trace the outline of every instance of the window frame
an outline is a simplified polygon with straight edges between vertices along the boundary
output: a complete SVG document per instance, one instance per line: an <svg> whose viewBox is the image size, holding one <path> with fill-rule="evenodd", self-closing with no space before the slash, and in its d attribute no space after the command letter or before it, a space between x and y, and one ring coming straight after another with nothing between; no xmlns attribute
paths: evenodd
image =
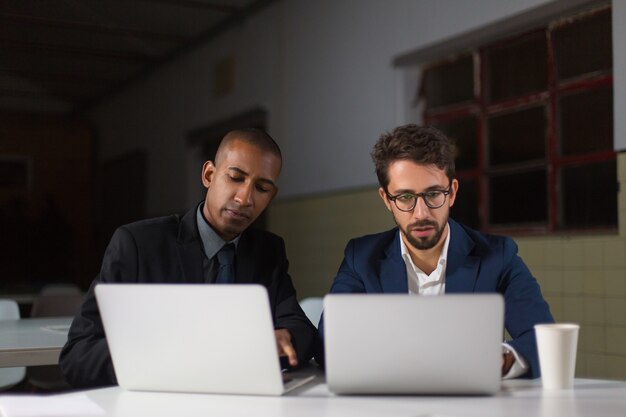
<svg viewBox="0 0 626 417"><path fill-rule="evenodd" d="M471 56L473 60L474 100L440 106L430 109L425 105L422 114L424 123L437 125L461 120L468 117L476 117L476 142L477 155L476 168L456 170L462 196L464 181L475 180L478 186L478 210L479 228L483 231L525 235L553 233L596 233L617 232L618 224L610 227L593 226L585 227L563 226L563 204L560 200L559 189L563 170L569 167L617 160L617 153L614 149L587 152L574 155L560 155L558 132L558 100L570 94L596 90L613 85L613 68L584 74L561 81L557 80L553 33L560 28L603 13L612 13L610 5L597 8L555 20L539 28L504 38L423 66L421 72L422 87L419 96L425 102L426 98L423 88L423 81L428 71L451 62ZM516 43L542 32L547 43L547 89L491 103L487 103L486 54L495 48ZM543 106L546 111L545 159L517 164L511 164L489 168L487 159L488 145L488 118L538 105ZM547 181L547 219L545 223L503 225L490 223L490 199L489 180L495 174L530 172L534 168L546 169Z"/></svg>

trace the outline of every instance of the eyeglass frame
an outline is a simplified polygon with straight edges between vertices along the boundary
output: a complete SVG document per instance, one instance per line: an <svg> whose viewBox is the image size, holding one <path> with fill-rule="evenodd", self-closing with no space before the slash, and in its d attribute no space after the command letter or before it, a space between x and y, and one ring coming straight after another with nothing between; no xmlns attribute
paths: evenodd
<svg viewBox="0 0 626 417"><path fill-rule="evenodd" d="M397 209L403 212L411 212L415 209L420 196L424 201L425 205L430 209L436 209L440 208L445 204L447 197L451 194L452 188L452 182L446 190L431 190L417 193L405 192L400 193L392 196L389 192L385 191L388 200L393 201L393 202ZM406 210L399 208L396 199L401 196L407 194L412 194L415 198L415 202L413 206L409 209ZM428 201L425 197L427 193L431 193L432 192L439 192L443 194L444 198L442 204L438 206L431 206Z"/></svg>

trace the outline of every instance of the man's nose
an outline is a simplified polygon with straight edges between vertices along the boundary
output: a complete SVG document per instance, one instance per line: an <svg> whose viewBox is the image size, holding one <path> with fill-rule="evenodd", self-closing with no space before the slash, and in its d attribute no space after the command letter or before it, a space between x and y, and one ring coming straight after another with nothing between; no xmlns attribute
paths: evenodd
<svg viewBox="0 0 626 417"><path fill-rule="evenodd" d="M254 190L252 184L248 185L243 185L239 187L235 196L235 201L239 204L243 206L248 206L252 205L253 197L253 192Z"/></svg>
<svg viewBox="0 0 626 417"><path fill-rule="evenodd" d="M430 209L426 204L424 198L420 197L417 197L416 204L413 210L413 218L418 219L423 219L429 217L430 213Z"/></svg>

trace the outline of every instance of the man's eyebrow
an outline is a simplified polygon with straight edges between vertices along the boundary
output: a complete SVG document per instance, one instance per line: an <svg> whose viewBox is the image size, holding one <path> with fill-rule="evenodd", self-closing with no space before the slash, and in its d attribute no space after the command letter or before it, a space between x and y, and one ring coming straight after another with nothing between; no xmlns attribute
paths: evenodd
<svg viewBox="0 0 626 417"><path fill-rule="evenodd" d="M229 172L230 171L234 171L234 172L247 177L249 174L245 171L237 167L228 167ZM258 182L266 183L272 186L272 187L276 187L275 183L271 180L266 178L262 178L258 179Z"/></svg>
<svg viewBox="0 0 626 417"><path fill-rule="evenodd" d="M428 187L422 191L420 192L437 191L444 191L448 189L439 185L435 185ZM396 190L392 195L404 194L407 193L412 194L416 194L417 192L412 189L399 189L401 190Z"/></svg>
<svg viewBox="0 0 626 417"><path fill-rule="evenodd" d="M239 174L246 176L250 175L249 174L243 170L237 167L228 167L228 170L233 171L234 171Z"/></svg>
<svg viewBox="0 0 626 417"><path fill-rule="evenodd" d="M449 187L450 186L446 187L439 185L436 185L429 187L424 190L425 191L444 191L448 189Z"/></svg>

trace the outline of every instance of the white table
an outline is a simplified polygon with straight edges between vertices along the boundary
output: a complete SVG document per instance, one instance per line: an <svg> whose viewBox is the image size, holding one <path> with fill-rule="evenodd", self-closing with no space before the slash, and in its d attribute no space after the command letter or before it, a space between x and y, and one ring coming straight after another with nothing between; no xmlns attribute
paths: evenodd
<svg viewBox="0 0 626 417"><path fill-rule="evenodd" d="M57 365L60 352L67 339L67 333L73 317L59 317L57 318L38 318L0 321L0 367L32 366L39 365Z"/></svg>
<svg viewBox="0 0 626 417"><path fill-rule="evenodd" d="M516 380L503 382L503 388L499 394L489 397L457 396L334 396L328 392L323 376L318 376L315 381L283 397L135 392L125 391L118 387L81 391L90 399L104 409L106 416L117 417L201 416L206 417L216 416L295 417L427 417L532 417L536 416L547 417L626 417L626 382L598 380L576 379L574 390L550 392L542 391L540 380Z"/></svg>

